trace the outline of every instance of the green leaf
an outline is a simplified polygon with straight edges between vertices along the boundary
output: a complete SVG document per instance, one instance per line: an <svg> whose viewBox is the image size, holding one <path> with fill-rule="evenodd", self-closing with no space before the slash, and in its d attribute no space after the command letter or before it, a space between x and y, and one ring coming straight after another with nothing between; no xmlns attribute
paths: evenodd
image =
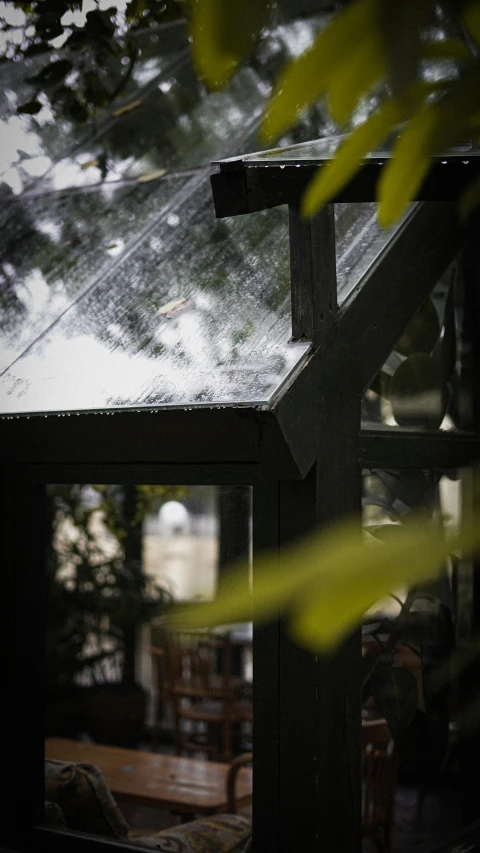
<svg viewBox="0 0 480 853"><path fill-rule="evenodd" d="M466 45L458 39L448 38L443 40L431 41L422 43L422 54L424 58L433 59L452 59L467 62L472 62L473 58L471 53Z"/></svg>
<svg viewBox="0 0 480 853"><path fill-rule="evenodd" d="M321 207L333 198L348 182L355 174L366 155L375 148L382 143L391 130L403 117L403 111L399 103L393 100L387 100L381 106L377 112L351 133L339 149L334 159L319 169L307 188L302 199L301 214L308 217L313 215Z"/></svg>
<svg viewBox="0 0 480 853"><path fill-rule="evenodd" d="M472 0L462 11L462 19L470 33L477 43L480 44L480 8L478 0Z"/></svg>
<svg viewBox="0 0 480 853"><path fill-rule="evenodd" d="M381 224L387 227L391 225L401 216L409 202L414 199L430 168L430 159L432 155L441 153L457 142L461 141L469 127L470 117L477 111L480 94L480 66L467 70L461 79L452 84L447 95L441 99L432 103L428 103L413 116L394 147L392 159L385 165L377 185L377 196L379 203L378 217Z"/></svg>
<svg viewBox="0 0 480 853"><path fill-rule="evenodd" d="M421 428L435 429L439 427L445 414L447 397L441 371L436 361L429 354L418 352L408 357L399 367L392 378L389 391L393 415L399 426L415 426Z"/></svg>
<svg viewBox="0 0 480 853"><path fill-rule="evenodd" d="M440 332L440 325L437 312L431 298L428 298L422 305L420 309L411 321L396 343L394 349L403 355L408 356L418 352L431 353L439 338Z"/></svg>
<svg viewBox="0 0 480 853"><path fill-rule="evenodd" d="M386 74L386 60L380 43L374 31L366 39L360 41L349 57L348 62L343 62L331 79L328 89L329 106L332 117L335 122L342 124L346 122L355 108L360 98L370 91L374 85L379 83Z"/></svg>
<svg viewBox="0 0 480 853"><path fill-rule="evenodd" d="M417 682L412 672L406 668L378 665L372 673L369 679L368 686L372 696L375 700L382 715L386 720L394 737L398 730L406 728L413 719L418 705L418 691Z"/></svg>
<svg viewBox="0 0 480 853"><path fill-rule="evenodd" d="M225 85L241 62L250 54L262 31L267 25L274 5L273 0L242 0L242 3L236 4L234 14L228 0L194 0L191 7L191 29L193 56L198 74L204 81L208 88L215 90Z"/></svg>
<svg viewBox="0 0 480 853"><path fill-rule="evenodd" d="M434 17L435 8L431 0L402 0L402 3L390 2L379 2L377 15L380 35L387 58L389 81L394 95L401 98L406 91L418 79L418 66L422 50L421 39L421 33L426 24Z"/></svg>
<svg viewBox="0 0 480 853"><path fill-rule="evenodd" d="M262 142L270 142L277 138L295 123L302 112L317 102L320 97L325 94L330 82L338 71L348 60L352 50L356 50L360 41L369 36L375 27L375 12L377 0L359 0L337 13L328 25L317 37L312 47L291 63L287 67L278 79L268 105L259 135Z"/></svg>
<svg viewBox="0 0 480 853"><path fill-rule="evenodd" d="M400 586L414 582L421 576L425 579L436 574L442 561L444 545L434 534L427 520L419 521L418 516L416 521L409 522L408 527L397 526L397 536L392 532L389 544L384 546L357 546L354 552L334 574L324 570L323 555L318 554L318 563L321 567L316 582L308 586L308 592L293 602L292 631L295 641L316 651L327 650L339 641L341 637L361 621L366 611L378 600Z"/></svg>

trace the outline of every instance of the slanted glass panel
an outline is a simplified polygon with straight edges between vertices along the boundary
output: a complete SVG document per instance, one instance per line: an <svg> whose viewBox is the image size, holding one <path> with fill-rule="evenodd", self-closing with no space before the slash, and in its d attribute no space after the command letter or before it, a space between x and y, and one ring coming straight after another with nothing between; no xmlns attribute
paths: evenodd
<svg viewBox="0 0 480 853"><path fill-rule="evenodd" d="M24 194L6 205L0 212L2 223L2 241L0 275L0 292L2 345L0 349L0 373L4 370L30 346L71 306L80 299L125 252L130 250L149 226L161 219L189 178L178 178L142 184L122 181L103 184L84 192L45 193L37 195Z"/></svg>
<svg viewBox="0 0 480 853"><path fill-rule="evenodd" d="M451 264L397 341L381 370L372 380L363 398L362 417L365 426L379 424L394 428L457 430L472 429L471 349L470 345L468 309L465 310L463 283L458 261Z"/></svg>
<svg viewBox="0 0 480 853"><path fill-rule="evenodd" d="M287 210L279 208L239 219L214 220L209 186L205 182L148 231L136 248L68 309L55 325L12 365L1 379L1 407L4 412L68 411L146 406L205 405L244 403L266 405L308 351L309 343L290 343L291 329Z"/></svg>
<svg viewBox="0 0 480 853"><path fill-rule="evenodd" d="M1 367L5 384L1 408L8 412L57 411L121 405L208 404L212 402L268 402L309 346L290 345L287 226L285 212L272 214L269 227L261 216L240 227L215 223L209 188L209 161L216 156L255 147L255 134L264 101L280 65L311 42L323 18L280 26L260 47L251 65L243 69L224 92L207 94L193 74L184 25L172 25L142 36L142 51L126 90L109 112L100 111L96 129L81 123L73 129L55 124L56 142L64 148L50 152L50 162L29 181L24 181L23 166L15 161L11 167L21 177L15 193L27 183L29 187L13 199L12 181L3 185L5 225L1 271L3 278L3 339ZM319 107L285 141L305 138L320 131L324 115ZM18 99L27 99L21 65L16 62L11 84L18 83ZM183 312L175 318L158 313L169 301L186 299L174 308ZM21 116L27 136L38 131L36 116ZM186 214L202 219L189 234ZM217 294L207 302L196 299L199 291ZM201 203L194 194L200 183L204 189ZM114 114L132 103L136 109ZM257 266L249 294L250 273ZM160 354L170 354L161 368ZM261 292L259 314L256 300Z"/></svg>
<svg viewBox="0 0 480 853"><path fill-rule="evenodd" d="M376 213L377 207L375 203L367 202L363 203L335 204L335 231L336 253L337 295L338 304L341 305L358 285L368 270L384 251L388 249L388 245L392 238L401 228L408 217L410 209L393 228L385 229L380 227Z"/></svg>
<svg viewBox="0 0 480 853"><path fill-rule="evenodd" d="M184 20L136 35L139 54L127 83L119 95L96 114L95 122L78 122L60 111L54 112L46 99L41 111L34 115L17 113L17 107L27 103L33 99L37 92L37 83L29 80L49 64L50 54L43 54L27 58L22 62L2 62L0 69L0 133L2 140L3 153L0 178L17 194L51 169L52 165L67 151L95 134L99 124L109 120L115 122L115 112L142 95L145 88L155 86L155 80L168 79L169 72L188 51L186 28ZM116 67L107 65L104 69L110 86L120 79L125 70L118 56L110 60ZM64 49L57 52L59 59L68 58L68 50Z"/></svg>
<svg viewBox="0 0 480 853"><path fill-rule="evenodd" d="M241 159L247 168L265 165L291 165L297 163L321 164L325 161L333 158L337 150L346 137L341 135L322 138L294 145L261 151L244 155ZM461 160L467 151L469 157L479 157L480 149L474 142L467 142L464 144L456 146L447 153L438 153L437 159L447 156ZM365 159L372 160L384 160L390 156L392 139L389 142L367 154Z"/></svg>
<svg viewBox="0 0 480 853"><path fill-rule="evenodd" d="M244 809L246 818L252 802L252 624L248 622L222 625L199 631L176 631L168 615L169 604L213 598L226 570L225 553L244 559L246 589L250 584L251 520L251 488L243 486L49 484L46 515L52 532L47 547L45 598L45 706L43 715L45 742L45 826L125 841L135 840L136 846L197 847L215 827L216 814ZM217 825L231 846L244 845L252 832L249 820L220 817ZM243 760L232 793L226 785L231 760L241 755ZM189 823L194 817L214 819L208 826Z"/></svg>

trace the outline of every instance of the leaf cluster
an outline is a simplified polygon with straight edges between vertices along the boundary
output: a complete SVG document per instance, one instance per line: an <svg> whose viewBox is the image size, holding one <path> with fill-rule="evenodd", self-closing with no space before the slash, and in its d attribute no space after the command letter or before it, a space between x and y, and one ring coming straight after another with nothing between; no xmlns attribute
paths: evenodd
<svg viewBox="0 0 480 853"><path fill-rule="evenodd" d="M84 24L63 23L66 13L74 12L81 21L82 0L38 0L34 3L18 0L13 5L24 14L24 23L15 29L17 33L22 29L22 38L13 42L7 38L12 28L0 15L0 32L5 38L5 59L22 60L36 58L37 72L25 78L34 88L34 96L17 107L17 113L33 115L38 114L47 101L55 112L77 122L85 121L95 116L99 109L106 108L123 90L127 84L139 55L138 34L149 27L182 15L182 0L154 0L150 3L140 0L130 0L123 16L115 6L102 10L99 5L87 13Z"/></svg>
<svg viewBox="0 0 480 853"><path fill-rule="evenodd" d="M134 529L140 526L145 512L157 509L165 500L184 495L184 489L171 486L136 486L135 514L129 519L125 513L122 488L118 486L97 485L93 487L99 498L98 506L86 505L83 495L84 486L78 485L52 486L49 491L53 536L47 562L47 596L49 611L47 630L47 665L51 682L71 683L75 676L88 671L95 681L107 661L115 661L120 667L125 651L126 632L133 626L149 621L171 602L170 592L158 584L144 571L140 560L125 560L125 541ZM102 532L101 538L98 531L99 522Z"/></svg>
<svg viewBox="0 0 480 853"><path fill-rule="evenodd" d="M316 174L303 196L302 211L308 217L329 201L349 182L370 152L392 138L392 159L385 164L377 185L378 216L382 226L390 226L401 216L410 200L415 197L430 168L431 158L458 144L469 147L475 139L479 125L480 63L480 0L442 0L406 0L400 4L376 0L356 0L334 14L329 24L319 33L313 45L286 66L277 81L266 110L260 133L261 142L272 143L296 123L303 113L321 99L339 129L348 132L334 159ZM254 2L254 13L246 3L243 15L232 25L226 0L197 0L192 21L193 52L199 74L212 89L223 85L245 57L266 26L272 9L269 0ZM462 217L468 217L480 198L480 180L466 190L459 204Z"/></svg>

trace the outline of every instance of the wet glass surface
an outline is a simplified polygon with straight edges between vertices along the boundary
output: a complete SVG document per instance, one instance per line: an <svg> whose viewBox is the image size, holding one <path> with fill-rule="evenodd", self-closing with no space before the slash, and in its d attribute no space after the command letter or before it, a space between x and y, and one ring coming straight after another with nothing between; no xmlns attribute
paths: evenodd
<svg viewBox="0 0 480 853"><path fill-rule="evenodd" d="M175 37L165 55L176 60L175 72L150 49L150 38L128 86L144 86L132 93L141 101L135 109L101 123L94 138L60 160L16 199L14 195L23 185L23 173L17 168L18 184L3 187L4 242L0 270L4 283L1 369L5 371L6 411L56 410L124 405L151 405L266 400L309 346L290 344L287 226L285 212L278 211L269 222L258 216L249 224L215 223L208 179L211 158L252 148L261 109L280 64L311 41L318 23L298 22L290 28L283 26L262 45L252 66L244 69L224 92L208 94L197 81L187 57L188 42L179 46L177 25L167 28ZM322 112L317 110L286 142L305 138L322 128ZM173 299L186 299L177 318L166 318L157 311ZM71 149L78 131L58 133L58 142ZM39 116L13 116L28 125ZM261 312L256 311L258 291L262 291ZM25 83L16 69L19 88ZM198 172L197 163L208 165Z"/></svg>
<svg viewBox="0 0 480 853"><path fill-rule="evenodd" d="M265 151L260 151L242 156L242 160L246 166L286 164L290 165L297 162L302 163L308 162L315 163L331 159L346 136L331 136L290 146L283 146ZM437 159L446 156L458 156L460 159L463 153L468 152L468 156L476 157L480 156L480 148L473 143L468 142L463 145L454 147L445 154L438 154ZM391 145L384 145L367 155L366 159L380 159L389 158L391 151Z"/></svg>
<svg viewBox="0 0 480 853"><path fill-rule="evenodd" d="M3 151L0 160L0 184L3 180L17 194L51 169L52 165L69 149L95 136L100 125L113 116L114 112L139 97L140 92L149 87L156 78L165 74L182 57L186 57L188 50L184 21L162 27L154 31L139 33L136 39L140 49L139 57L125 87L107 108L100 110L90 122L75 123L59 114L55 116L47 99L39 113L35 115L16 114L17 106L26 103L34 97L37 87L26 78L33 77L52 59L51 53L27 58L24 62L5 62L0 65L0 131ZM57 57L61 58L64 52L58 51Z"/></svg>
<svg viewBox="0 0 480 853"><path fill-rule="evenodd" d="M134 182L118 182L75 193L54 193L15 199L1 208L2 247L0 269L1 342L0 351L0 372L4 369L30 345L113 264L129 250L146 228L162 216L162 212L185 184L188 178L177 178L142 184Z"/></svg>
<svg viewBox="0 0 480 853"><path fill-rule="evenodd" d="M268 405L309 349L309 343L289 343L291 333L287 210L281 208L235 219L215 221L209 181L211 158L254 149L261 110L280 65L311 42L319 23L303 21L280 27L265 40L251 65L243 69L223 92L208 94L196 79L176 26L168 28L173 42L160 61L150 43L134 72L128 92L140 101L134 109L100 123L95 137L71 149L76 135L63 134L64 150L72 150L16 199L14 189L2 186L3 250L0 265L2 284L1 408L5 413L54 412L125 407L242 404ZM339 302L345 299L385 242L374 220L374 205L337 205L336 216ZM282 141L288 144L310 138L325 126L320 107ZM38 117L18 116L29 121Z"/></svg>
<svg viewBox="0 0 480 853"><path fill-rule="evenodd" d="M97 408L254 402L265 403L308 348L310 344L291 344L287 212L282 209L259 213L244 219L214 220L209 186L205 183L146 235L140 246L67 310L63 317L2 377L2 408L4 412L79 410Z"/></svg>

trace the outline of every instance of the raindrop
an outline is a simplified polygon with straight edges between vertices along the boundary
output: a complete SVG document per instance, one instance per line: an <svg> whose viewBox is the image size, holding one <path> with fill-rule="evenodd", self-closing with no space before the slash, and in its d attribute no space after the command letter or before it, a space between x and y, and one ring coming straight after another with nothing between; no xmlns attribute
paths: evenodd
<svg viewBox="0 0 480 853"><path fill-rule="evenodd" d="M121 63L123 65L128 65L130 61L129 57L128 56L124 56L123 58L122 56Z"/></svg>

